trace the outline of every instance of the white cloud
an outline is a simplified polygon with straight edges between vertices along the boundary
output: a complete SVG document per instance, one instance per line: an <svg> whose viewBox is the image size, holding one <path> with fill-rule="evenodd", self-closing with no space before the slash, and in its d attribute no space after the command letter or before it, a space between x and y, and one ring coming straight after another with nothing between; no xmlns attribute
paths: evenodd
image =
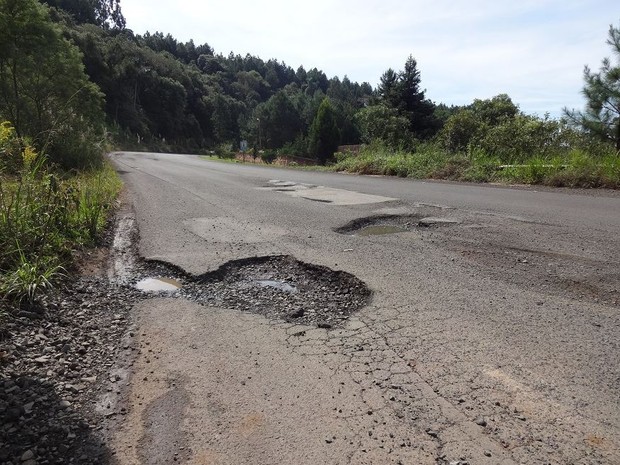
<svg viewBox="0 0 620 465"><path fill-rule="evenodd" d="M160 31L170 33L179 40L210 44L219 53L249 53L265 59L276 58L295 68L302 64L307 68L318 67L329 75L348 76L355 81L367 81L375 85L386 68L400 69L410 53L416 58L428 96L438 102L461 104L470 102L475 98L487 98L501 92L508 93L525 111L558 115L563 106L578 107L583 105L580 94L583 65L589 64L596 69L602 58L611 54L605 42L609 24L620 24L620 2L609 0L523 0L516 2L505 0L437 1L373 0L318 0L307 2L278 0L250 1L193 0L174 3L168 1L122 0L122 8L129 27L137 33Z"/></svg>

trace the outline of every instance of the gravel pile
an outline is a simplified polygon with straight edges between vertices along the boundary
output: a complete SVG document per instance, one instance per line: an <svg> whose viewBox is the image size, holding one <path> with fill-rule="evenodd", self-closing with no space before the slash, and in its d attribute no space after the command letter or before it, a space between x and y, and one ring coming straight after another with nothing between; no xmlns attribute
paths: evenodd
<svg viewBox="0 0 620 465"><path fill-rule="evenodd" d="M83 278L48 296L34 310L18 312L8 317L3 338L0 343L0 465L19 464L25 465L73 463L106 463L108 452L103 441L102 420L104 415L95 411L96 402L106 390L115 390L109 376L111 368L116 364L121 352L131 348L119 342L132 334L129 310L141 295L132 289L121 287L111 288L105 280L98 278Z"/></svg>

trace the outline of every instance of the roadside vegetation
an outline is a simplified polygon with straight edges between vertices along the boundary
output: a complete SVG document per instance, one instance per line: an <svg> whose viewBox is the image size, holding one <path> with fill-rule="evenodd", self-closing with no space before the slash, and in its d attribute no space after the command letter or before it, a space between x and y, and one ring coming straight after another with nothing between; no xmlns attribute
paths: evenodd
<svg viewBox="0 0 620 465"><path fill-rule="evenodd" d="M398 140L379 138L362 147L359 153L336 153L333 170L370 174L379 174L405 177L442 179L477 182L496 182L538 184L561 187L597 187L620 188L620 156L612 143L578 128L568 122L522 114L507 95L500 95L488 100L477 100L472 104L457 111L448 117L442 129L431 139L426 141Z"/></svg>
<svg viewBox="0 0 620 465"><path fill-rule="evenodd" d="M31 307L39 296L67 273L70 269L75 252L80 248L96 244L105 226L107 218L121 187L120 179L108 163L102 163L98 168L79 172L69 172L51 167L46 156L38 153L31 145L25 145L16 137L14 128L5 122L0 127L0 158L3 163L0 173L0 295L17 306Z"/></svg>
<svg viewBox="0 0 620 465"><path fill-rule="evenodd" d="M0 312L18 308L32 308L40 296L71 270L72 260L77 250L97 243L120 188L120 179L102 157L108 145L103 108L103 95L85 74L80 51L63 36L61 28L52 22L47 9L34 0L0 0L0 151Z"/></svg>

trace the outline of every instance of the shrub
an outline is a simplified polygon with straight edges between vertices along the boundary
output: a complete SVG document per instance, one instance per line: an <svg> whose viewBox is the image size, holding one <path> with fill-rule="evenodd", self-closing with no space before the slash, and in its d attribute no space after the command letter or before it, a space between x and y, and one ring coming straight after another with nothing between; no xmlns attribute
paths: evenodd
<svg viewBox="0 0 620 465"><path fill-rule="evenodd" d="M120 179L108 163L95 170L76 173L69 177L65 174L51 171L46 164L46 158L22 141L18 141L8 125L4 124L0 144L2 159L20 160L11 164L19 172L15 175L7 171L0 171L0 294L19 302L31 303L60 276L64 264L71 262L71 254L75 247L96 242L106 221L107 215L121 186Z"/></svg>

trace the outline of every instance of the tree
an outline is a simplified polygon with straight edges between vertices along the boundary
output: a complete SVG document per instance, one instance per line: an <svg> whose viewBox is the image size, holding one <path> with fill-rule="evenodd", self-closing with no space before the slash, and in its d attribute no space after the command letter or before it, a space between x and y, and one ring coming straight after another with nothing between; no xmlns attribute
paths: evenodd
<svg viewBox="0 0 620 465"><path fill-rule="evenodd" d="M43 2L52 7L57 8L65 11L70 14L75 21L80 24L85 23L95 24L104 28L112 27L122 29L125 27L126 22L121 12L119 0L46 0Z"/></svg>
<svg viewBox="0 0 620 465"><path fill-rule="evenodd" d="M586 65L584 69L584 76L585 84L582 92L586 99L586 107L584 112L564 109L565 114L569 120L581 126L584 130L605 140L613 142L616 149L620 151L620 27L616 28L611 24L609 31L609 37L607 41L617 59L617 64L614 66L609 58L604 58L599 72L594 72Z"/></svg>
<svg viewBox="0 0 620 465"><path fill-rule="evenodd" d="M371 143L378 140L382 142L392 149L412 149L413 136L409 131L409 122L407 118L399 115L396 109L380 104L366 107L360 110L356 113L356 119L360 128L362 141L366 143Z"/></svg>
<svg viewBox="0 0 620 465"><path fill-rule="evenodd" d="M396 109L400 116L406 117L409 121L409 131L419 138L424 139L431 137L436 133L440 126L440 122L434 117L434 104L425 97L425 91L420 88L421 80L420 73L417 67L417 61L410 55L406 61L404 69L397 74L391 67L381 76L380 83L377 89L381 102L388 107Z"/></svg>
<svg viewBox="0 0 620 465"><path fill-rule="evenodd" d="M254 117L259 122L262 133L262 146L273 149L280 148L286 144L295 140L302 132L302 121L298 111L287 95L285 91L280 90L269 99L266 103L262 104L258 107ZM254 140L258 140L258 134L255 134Z"/></svg>
<svg viewBox="0 0 620 465"><path fill-rule="evenodd" d="M0 101L0 118L11 120L18 136L31 138L37 148L44 149L53 160L71 167L94 161L98 157L93 151L103 135L102 95L97 87L89 81L85 73L79 49L62 37L59 27L51 22L47 9L35 0L0 0Z"/></svg>
<svg viewBox="0 0 620 465"><path fill-rule="evenodd" d="M338 147L340 136L335 117L329 98L325 97L319 107L310 129L309 137L310 151L316 157L320 164L325 164L329 158L331 158Z"/></svg>
<svg viewBox="0 0 620 465"><path fill-rule="evenodd" d="M390 67L381 77L377 90L378 94L385 105L392 108L399 108L401 99L400 92L398 88L398 84L399 78L397 73Z"/></svg>
<svg viewBox="0 0 620 465"><path fill-rule="evenodd" d="M465 151L470 144L476 144L486 136L488 132L494 128L511 122L520 114L518 108L507 94L500 94L490 99L475 99L473 103L460 109L448 117L439 135L440 139L448 150L452 152Z"/></svg>
<svg viewBox="0 0 620 465"><path fill-rule="evenodd" d="M420 88L421 80L420 73L417 67L417 61L410 55L405 64L404 70L400 73L398 87L400 98L400 105L401 113L410 120L410 131L418 137L423 138L428 138L435 134L438 128L438 123L434 117L434 104L425 98L425 91Z"/></svg>

